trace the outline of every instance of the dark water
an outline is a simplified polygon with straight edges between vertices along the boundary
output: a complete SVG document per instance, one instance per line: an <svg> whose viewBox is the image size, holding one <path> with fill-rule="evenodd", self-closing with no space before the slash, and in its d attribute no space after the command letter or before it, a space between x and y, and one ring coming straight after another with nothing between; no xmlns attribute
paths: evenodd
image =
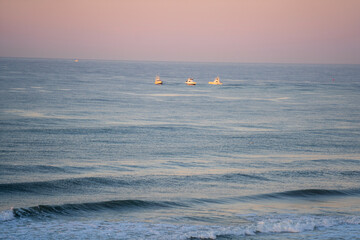
<svg viewBox="0 0 360 240"><path fill-rule="evenodd" d="M98 61L80 61L45 59L2 59L0 61L0 239L281 239L359 239L360 229L360 65L237 64ZM207 83L219 75L224 84L219 87ZM165 83L161 87L153 84L157 73ZM199 84L187 87L184 82L190 76Z"/></svg>

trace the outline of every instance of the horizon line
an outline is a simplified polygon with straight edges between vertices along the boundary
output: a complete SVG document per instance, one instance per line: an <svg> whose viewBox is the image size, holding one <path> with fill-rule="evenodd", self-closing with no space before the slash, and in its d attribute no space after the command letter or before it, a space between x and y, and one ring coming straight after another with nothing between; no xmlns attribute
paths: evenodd
<svg viewBox="0 0 360 240"><path fill-rule="evenodd" d="M134 60L116 59L94 58L89 58L67 57L26 57L4 56L0 56L0 58L19 59L36 59L63 60L70 60L75 61L73 60L95 61L108 61L131 62L160 62L167 63L165 62L172 63L198 63L221 64L275 64L302 65L360 65L360 63L322 63L308 62L310 63L304 62L246 62L226 61L219 62L213 61L201 61L179 60L140 60L138 59Z"/></svg>

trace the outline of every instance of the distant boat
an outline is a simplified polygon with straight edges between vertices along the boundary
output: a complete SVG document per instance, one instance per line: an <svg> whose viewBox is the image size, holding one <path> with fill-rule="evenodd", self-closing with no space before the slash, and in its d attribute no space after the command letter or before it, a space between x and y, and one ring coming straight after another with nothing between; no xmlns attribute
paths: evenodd
<svg viewBox="0 0 360 240"><path fill-rule="evenodd" d="M155 79L155 83L156 85L160 85L163 84L162 80L159 79L161 78L157 75Z"/></svg>
<svg viewBox="0 0 360 240"><path fill-rule="evenodd" d="M222 85L223 84L220 80L218 76L217 78L214 78L216 79L212 82L208 82L209 84L216 85Z"/></svg>
<svg viewBox="0 0 360 240"><path fill-rule="evenodd" d="M192 78L188 78L186 82L184 82L188 85L196 85L196 84L195 80L194 82Z"/></svg>

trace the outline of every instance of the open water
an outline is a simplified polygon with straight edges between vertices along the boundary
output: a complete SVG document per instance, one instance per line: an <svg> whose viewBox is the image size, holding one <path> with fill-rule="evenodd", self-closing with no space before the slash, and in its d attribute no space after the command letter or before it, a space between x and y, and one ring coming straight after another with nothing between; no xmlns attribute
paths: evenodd
<svg viewBox="0 0 360 240"><path fill-rule="evenodd" d="M76 63L72 60L42 59L20 59L0 58L0 239L227 239L360 239L360 65L324 65L141 62L81 60ZM225 85L215 86L207 84L218 75ZM161 87L153 84L157 73L165 83ZM187 87L184 82L190 76L199 84Z"/></svg>

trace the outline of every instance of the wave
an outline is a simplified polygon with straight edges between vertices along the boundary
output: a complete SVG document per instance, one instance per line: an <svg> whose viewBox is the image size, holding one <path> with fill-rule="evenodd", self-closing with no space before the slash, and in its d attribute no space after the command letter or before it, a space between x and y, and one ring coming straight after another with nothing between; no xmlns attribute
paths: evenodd
<svg viewBox="0 0 360 240"><path fill-rule="evenodd" d="M12 211L14 217L39 217L55 215L75 215L84 212L90 212L106 210L128 210L157 208L180 207L195 207L200 204L222 204L226 202L236 201L245 202L257 200L257 201L287 199L299 198L312 200L316 198L334 196L351 196L360 195L360 189L344 190L307 189L302 190L298 190L264 194L225 198L213 198L194 199L182 200L181 202L167 201L155 201L133 200L118 200L98 202L72 204L56 205L40 205L32 207L22 208L13 208ZM6 216L11 216L8 212Z"/></svg>
<svg viewBox="0 0 360 240"><path fill-rule="evenodd" d="M59 215L66 215L70 216L79 214L84 213L100 211L107 210L115 210L117 211L122 210L147 209L160 208L183 207L187 205L174 202L168 201L155 201L133 200L114 200L112 201L108 201L88 203L69 204L59 205L40 205L32 207L24 208L15 208L11 209L13 217L17 218L30 217L40 218L45 217L49 217ZM8 218L10 213L7 210Z"/></svg>
<svg viewBox="0 0 360 240"><path fill-rule="evenodd" d="M12 183L0 184L0 193L8 193L19 192L39 194L45 193L48 194L52 192L76 192L89 188L93 188L106 185L119 186L130 185L127 181L117 179L97 177L85 177L83 178L75 178L55 180L34 182L28 182Z"/></svg>
<svg viewBox="0 0 360 240"><path fill-rule="evenodd" d="M215 181L228 182L251 181L271 181L264 177L253 174L233 173L228 174L203 174L197 175L171 176L167 175L163 176L145 176L141 178L123 177L125 178L113 177L85 177L61 179L45 181L28 182L8 183L0 184L0 194L13 193L15 192L20 193L47 194L52 193L64 193L62 192L71 193L75 193L101 187L112 187L112 188L140 186L165 186L172 187L171 182L177 185L181 184L186 185L196 182L204 182ZM39 172L41 168L44 171L49 171L54 173L62 170L62 168L47 166L34 166ZM22 169L25 167L19 167Z"/></svg>
<svg viewBox="0 0 360 240"><path fill-rule="evenodd" d="M170 177L174 180L179 181L204 182L233 182L254 181L271 181L271 180L265 177L254 174L247 174L235 172L236 173L215 174L204 174L194 175L188 176L190 175Z"/></svg>
<svg viewBox="0 0 360 240"><path fill-rule="evenodd" d="M61 173L75 173L79 171L80 170L89 170L87 169L89 168L68 166L60 167L48 165L16 165L4 164L0 164L0 173L9 175L23 173L42 173L46 174Z"/></svg>
<svg viewBox="0 0 360 240"><path fill-rule="evenodd" d="M11 220L6 222L3 230L0 234L0 238L33 239L61 238L84 239L101 239L105 238L114 239L177 239L181 240L220 239L241 239L247 236L252 236L261 235L261 238L268 239L265 234L271 234L270 238L277 238L276 234L282 233L281 238L302 239L339 239L339 232L346 239L356 239L360 233L359 225L360 223L360 216L347 216L335 215L331 216L321 215L299 215L282 214L278 215L267 215L261 216L257 215L250 217L239 216L247 221L242 224L232 225L195 225L180 223L175 224L169 223L161 223L139 222L93 220L87 221L28 221L24 225L18 224L13 224ZM296 233L298 235L284 235Z"/></svg>
<svg viewBox="0 0 360 240"><path fill-rule="evenodd" d="M294 190L281 192L262 194L250 196L240 197L242 198L252 200L257 200L280 199L291 199L296 198L305 199L309 199L311 200L315 198L328 197L339 197L352 196L356 196L360 195L360 189L351 189L339 190L317 189L302 189L300 190Z"/></svg>
<svg viewBox="0 0 360 240"><path fill-rule="evenodd" d="M214 199L204 198L198 198L190 199L189 202L193 204L205 204L209 203L216 204L221 204L235 202L245 202L260 201L283 200L287 200L300 199L312 201L315 199L334 197L338 197L359 196L360 194L360 189L331 190L323 189L303 189L301 190L296 190L280 192L251 195L232 197L227 197Z"/></svg>
<svg viewBox="0 0 360 240"><path fill-rule="evenodd" d="M265 181L271 181L268 178L252 174L253 175L248 174L238 173L233 173L229 174L225 174L220 177L224 180L238 180L249 179Z"/></svg>
<svg viewBox="0 0 360 240"><path fill-rule="evenodd" d="M318 189L307 189L303 190L299 190L287 191L280 193L279 192L278 195L299 197L320 196L339 196L356 195L360 194L360 189L346 190L336 190Z"/></svg>
<svg viewBox="0 0 360 240"><path fill-rule="evenodd" d="M360 160L358 159L344 159L338 158L340 159L318 159L310 160L309 162L317 163L318 164L323 166L324 164L331 165L337 165L344 166L344 164L349 165L359 166ZM297 163L302 164L303 164L303 161L296 161Z"/></svg>

